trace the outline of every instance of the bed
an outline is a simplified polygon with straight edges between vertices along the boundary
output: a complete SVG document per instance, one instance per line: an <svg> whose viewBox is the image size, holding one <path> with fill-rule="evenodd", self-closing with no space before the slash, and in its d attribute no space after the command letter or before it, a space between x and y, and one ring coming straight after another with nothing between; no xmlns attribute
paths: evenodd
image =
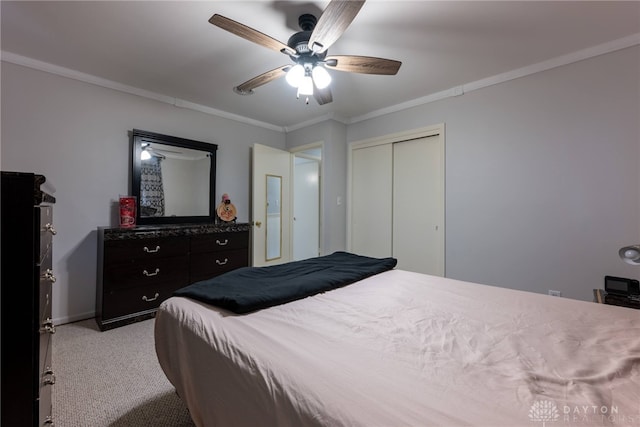
<svg viewBox="0 0 640 427"><path fill-rule="evenodd" d="M173 296L161 304L155 318L155 344L159 364L187 406L196 426L332 426L392 427L401 426L525 426L640 425L640 310L554 297L421 274L392 268L332 289L241 314L186 296Z"/></svg>

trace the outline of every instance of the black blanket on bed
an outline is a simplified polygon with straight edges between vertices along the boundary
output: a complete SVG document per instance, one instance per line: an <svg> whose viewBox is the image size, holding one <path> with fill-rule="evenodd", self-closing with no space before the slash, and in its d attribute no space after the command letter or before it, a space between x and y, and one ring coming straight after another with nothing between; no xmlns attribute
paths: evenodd
<svg viewBox="0 0 640 427"><path fill-rule="evenodd" d="M357 255L346 252L336 252L330 255L266 267L246 267L234 270L216 277L195 283L175 291L173 295L187 297L197 300L241 314L285 303L347 285L371 276L394 268L398 261L394 258L374 258Z"/></svg>

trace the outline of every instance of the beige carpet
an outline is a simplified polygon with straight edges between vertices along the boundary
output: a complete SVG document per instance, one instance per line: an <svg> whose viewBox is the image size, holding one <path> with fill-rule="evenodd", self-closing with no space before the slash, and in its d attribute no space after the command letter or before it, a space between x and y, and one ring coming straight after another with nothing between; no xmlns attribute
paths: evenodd
<svg viewBox="0 0 640 427"><path fill-rule="evenodd" d="M53 337L53 364L56 380L53 390L53 414L56 427L74 427L178 426L193 427L187 408L177 396L158 364L153 343L153 319L102 332L98 329L94 319L58 326Z"/></svg>

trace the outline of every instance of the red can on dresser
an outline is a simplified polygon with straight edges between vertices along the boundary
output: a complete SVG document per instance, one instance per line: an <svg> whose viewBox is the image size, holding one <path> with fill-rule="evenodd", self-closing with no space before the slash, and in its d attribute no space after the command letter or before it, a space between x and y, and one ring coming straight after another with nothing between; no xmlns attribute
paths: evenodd
<svg viewBox="0 0 640 427"><path fill-rule="evenodd" d="M119 198L119 207L120 227L127 228L136 226L136 196L122 196L122 194Z"/></svg>

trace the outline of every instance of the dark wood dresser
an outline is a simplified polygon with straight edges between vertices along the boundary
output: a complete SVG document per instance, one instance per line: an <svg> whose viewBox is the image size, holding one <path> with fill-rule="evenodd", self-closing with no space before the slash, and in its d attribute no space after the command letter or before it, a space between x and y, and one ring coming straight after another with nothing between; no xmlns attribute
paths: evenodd
<svg viewBox="0 0 640 427"><path fill-rule="evenodd" d="M52 265L52 243L55 232L52 221L52 205L56 202L51 191L44 191L46 178L39 174L3 171L1 175L1 248L1 323L1 403L0 424L4 426L42 426L53 425L52 412L52 385L56 382L52 366L52 336L55 331L52 319L52 285L55 281Z"/></svg>
<svg viewBox="0 0 640 427"><path fill-rule="evenodd" d="M196 224L140 226L130 228L98 227L98 260L96 306L96 321L102 331L153 317L160 303L170 297L174 291L197 281L203 280L249 264L249 237L250 225L245 223L231 224Z"/></svg>

